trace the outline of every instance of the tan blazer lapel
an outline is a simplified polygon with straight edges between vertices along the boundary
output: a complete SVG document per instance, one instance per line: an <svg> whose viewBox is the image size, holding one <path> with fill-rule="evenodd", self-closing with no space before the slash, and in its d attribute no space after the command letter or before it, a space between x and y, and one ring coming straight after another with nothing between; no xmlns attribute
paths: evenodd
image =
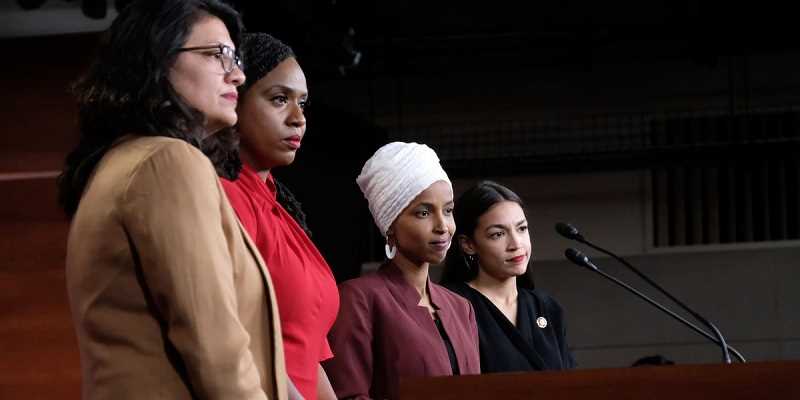
<svg viewBox="0 0 800 400"><path fill-rule="evenodd" d="M284 352L283 351L280 320L276 297L268 268L258 249L252 241L243 225L237 216L236 222L243 237L247 248L256 261L264 283L265 289L267 292L271 315L270 324L272 331L278 333L273 336L272 347L274 360L273 364L275 372L275 377L286 376ZM286 387L281 385L277 381L273 383L279 394L279 399L285 399L289 396L285 393Z"/></svg>

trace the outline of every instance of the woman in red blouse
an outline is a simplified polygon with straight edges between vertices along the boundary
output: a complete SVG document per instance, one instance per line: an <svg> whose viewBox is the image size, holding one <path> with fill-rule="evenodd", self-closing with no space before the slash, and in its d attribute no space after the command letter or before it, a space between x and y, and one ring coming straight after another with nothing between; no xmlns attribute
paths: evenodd
<svg viewBox="0 0 800 400"><path fill-rule="evenodd" d="M293 384L305 399L334 399L335 395L320 362L333 356L326 337L336 317L339 305L339 298L335 280L329 266L309 238L304 215L291 194L285 187L275 181L270 173L273 168L292 164L299 148L306 128L304 110L308 95L305 77L290 48L271 36L263 33L245 34L243 42L245 70L248 78L247 85L240 88L238 129L241 139L240 157L243 165L237 180L222 180L224 189L241 222L258 248L271 274L278 303L285 352L287 372Z"/></svg>

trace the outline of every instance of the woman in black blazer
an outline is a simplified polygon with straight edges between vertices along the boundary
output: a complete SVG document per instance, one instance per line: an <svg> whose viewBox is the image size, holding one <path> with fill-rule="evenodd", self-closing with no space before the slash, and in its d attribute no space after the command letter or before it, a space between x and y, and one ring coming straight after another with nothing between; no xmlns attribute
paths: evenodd
<svg viewBox="0 0 800 400"><path fill-rule="evenodd" d="M576 365L567 345L562 308L554 299L542 291L534 288L526 273L531 256L531 242L522 201L513 191L495 182L483 181L463 193L455 204L455 220L460 232L457 236L458 242L451 247L447 257L442 283L449 289L468 299L473 305L478 326L482 373L516 371L568 369Z"/></svg>

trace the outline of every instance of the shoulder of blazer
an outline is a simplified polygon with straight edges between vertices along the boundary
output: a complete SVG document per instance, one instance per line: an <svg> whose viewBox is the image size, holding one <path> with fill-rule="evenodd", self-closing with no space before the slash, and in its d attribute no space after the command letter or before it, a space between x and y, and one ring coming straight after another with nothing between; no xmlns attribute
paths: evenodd
<svg viewBox="0 0 800 400"><path fill-rule="evenodd" d="M560 321L563 317L563 309L557 300L541 289L521 289L521 293L523 291L528 295L532 297L537 307L542 309L539 312L546 316L548 319Z"/></svg>
<svg viewBox="0 0 800 400"><path fill-rule="evenodd" d="M371 272L362 276L346 280L339 284L339 291L348 291L360 293L363 296L369 297L381 291L386 290L386 279L375 272Z"/></svg>
<svg viewBox="0 0 800 400"><path fill-rule="evenodd" d="M184 166L201 175L207 175L212 178L216 185L216 173L210 160L197 148L182 140L168 137L147 136L133 138L115 145L114 152L130 153L135 163L132 167L127 185L131 184L144 166L158 158L166 158L176 165ZM173 171L164 171L165 175Z"/></svg>
<svg viewBox="0 0 800 400"><path fill-rule="evenodd" d="M139 136L121 143L118 145L128 147L134 151L140 151L142 161L145 161L158 154L167 154L179 158L187 158L191 160L195 160L210 164L210 160L204 155L200 149L183 140L169 137L157 136Z"/></svg>

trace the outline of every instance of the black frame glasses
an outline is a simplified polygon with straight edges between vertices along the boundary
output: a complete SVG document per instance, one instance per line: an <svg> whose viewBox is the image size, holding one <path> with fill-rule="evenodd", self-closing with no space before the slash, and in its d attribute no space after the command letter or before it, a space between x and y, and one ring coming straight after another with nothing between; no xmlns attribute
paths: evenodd
<svg viewBox="0 0 800 400"><path fill-rule="evenodd" d="M219 56L223 71L227 74L232 72L235 67L242 71L244 71L243 61L233 48L223 44L215 45L192 47L179 48L178 52L189 51L196 51L217 49L220 52L213 55Z"/></svg>

